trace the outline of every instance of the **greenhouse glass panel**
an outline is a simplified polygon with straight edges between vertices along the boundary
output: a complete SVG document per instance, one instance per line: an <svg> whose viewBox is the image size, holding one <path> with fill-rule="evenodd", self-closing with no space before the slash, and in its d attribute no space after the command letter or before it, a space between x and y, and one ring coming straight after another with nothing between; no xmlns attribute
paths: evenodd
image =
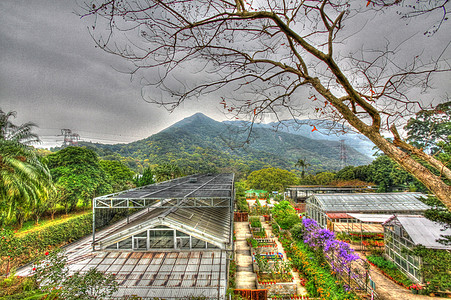
<svg viewBox="0 0 451 300"><path fill-rule="evenodd" d="M132 238L131 237L124 240L119 242L119 247L117 248L122 249L131 249L132 247Z"/></svg>
<svg viewBox="0 0 451 300"><path fill-rule="evenodd" d="M195 249L205 249L206 247L206 242L202 240L192 237L192 248Z"/></svg>
<svg viewBox="0 0 451 300"><path fill-rule="evenodd" d="M134 240L134 249L145 250L147 249L147 237L145 238L139 237L135 237Z"/></svg>
<svg viewBox="0 0 451 300"><path fill-rule="evenodd" d="M116 244L118 243L114 243L114 244L107 246L106 249L111 250L116 250L118 245Z"/></svg>
<svg viewBox="0 0 451 300"><path fill-rule="evenodd" d="M153 249L170 249L174 248L174 230L149 230L149 247Z"/></svg>
<svg viewBox="0 0 451 300"><path fill-rule="evenodd" d="M180 249L190 249L190 240L189 236L187 237L177 237L177 248Z"/></svg>
<svg viewBox="0 0 451 300"><path fill-rule="evenodd" d="M147 238L147 231L145 231L134 235L134 237L142 237Z"/></svg>
<svg viewBox="0 0 451 300"><path fill-rule="evenodd" d="M187 234L177 230L176 232L176 236L179 237L186 237L190 235Z"/></svg>
<svg viewBox="0 0 451 300"><path fill-rule="evenodd" d="M212 244L208 243L207 244L207 248L210 249L217 249L218 247Z"/></svg>

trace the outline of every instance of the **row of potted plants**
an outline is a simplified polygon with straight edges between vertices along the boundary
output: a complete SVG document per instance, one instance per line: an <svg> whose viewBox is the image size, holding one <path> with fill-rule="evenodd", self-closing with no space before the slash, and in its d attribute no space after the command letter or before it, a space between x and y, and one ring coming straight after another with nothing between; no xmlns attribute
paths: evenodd
<svg viewBox="0 0 451 300"><path fill-rule="evenodd" d="M414 283L409 279L399 270L393 262L387 260L381 256L369 255L371 256L367 256L367 259L370 264L378 268L381 272L383 274L397 284L406 287L404 288L408 288Z"/></svg>

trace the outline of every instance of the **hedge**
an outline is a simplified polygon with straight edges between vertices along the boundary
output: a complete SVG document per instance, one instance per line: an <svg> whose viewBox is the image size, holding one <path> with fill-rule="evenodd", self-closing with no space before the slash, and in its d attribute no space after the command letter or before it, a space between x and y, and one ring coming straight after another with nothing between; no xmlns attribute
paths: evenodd
<svg viewBox="0 0 451 300"><path fill-rule="evenodd" d="M41 230L32 232L20 238L16 237L12 231L4 229L0 230L0 255L2 263L0 267L3 272L9 260L12 266L16 267L30 262L37 258L41 257L45 252L54 247L58 247L84 237L92 232L92 213L74 217L64 222L51 226L46 227Z"/></svg>

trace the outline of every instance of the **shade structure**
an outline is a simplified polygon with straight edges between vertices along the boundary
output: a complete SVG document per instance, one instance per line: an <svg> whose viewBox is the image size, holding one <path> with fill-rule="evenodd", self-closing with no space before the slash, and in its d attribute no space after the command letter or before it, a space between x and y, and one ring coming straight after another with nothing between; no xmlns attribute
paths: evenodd
<svg viewBox="0 0 451 300"><path fill-rule="evenodd" d="M383 223L389 219L394 215L390 214L365 214L349 213L348 215L360 221L360 222L369 223Z"/></svg>

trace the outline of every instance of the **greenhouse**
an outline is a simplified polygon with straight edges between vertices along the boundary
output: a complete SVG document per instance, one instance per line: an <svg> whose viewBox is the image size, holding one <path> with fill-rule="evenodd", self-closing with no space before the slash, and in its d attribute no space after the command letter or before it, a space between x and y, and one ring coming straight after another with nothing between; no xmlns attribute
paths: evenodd
<svg viewBox="0 0 451 300"><path fill-rule="evenodd" d="M422 245L426 248L440 250L451 250L451 246L442 244L436 241L443 235L451 235L451 229L444 230L443 226L424 217L416 215L398 215L391 218L383 224L384 228L385 255L397 265L402 272L418 283L423 283L422 273L420 272L422 264L421 258L413 255L407 254L403 249L407 249L412 250L415 246Z"/></svg>
<svg viewBox="0 0 451 300"><path fill-rule="evenodd" d="M421 214L430 207L417 199L426 196L420 193L353 193L349 194L314 194L307 199L306 209L307 215L317 221L321 226L325 228L328 222L333 221L327 216L333 214L342 213L343 218L334 218L333 222L342 223L358 222L358 220L350 216L349 213L372 214L392 214L396 213L403 214Z"/></svg>
<svg viewBox="0 0 451 300"><path fill-rule="evenodd" d="M103 272L115 274L120 287L113 297L131 296L141 299L185 299L191 297L206 297L202 299L225 299L228 279L229 261L233 248L233 220L234 174L209 174L184 177L123 192L95 198L93 202L93 235L71 244L63 250L69 261L68 267L70 272L85 271L94 268ZM32 273L31 267L18 270L18 275L27 276Z"/></svg>

